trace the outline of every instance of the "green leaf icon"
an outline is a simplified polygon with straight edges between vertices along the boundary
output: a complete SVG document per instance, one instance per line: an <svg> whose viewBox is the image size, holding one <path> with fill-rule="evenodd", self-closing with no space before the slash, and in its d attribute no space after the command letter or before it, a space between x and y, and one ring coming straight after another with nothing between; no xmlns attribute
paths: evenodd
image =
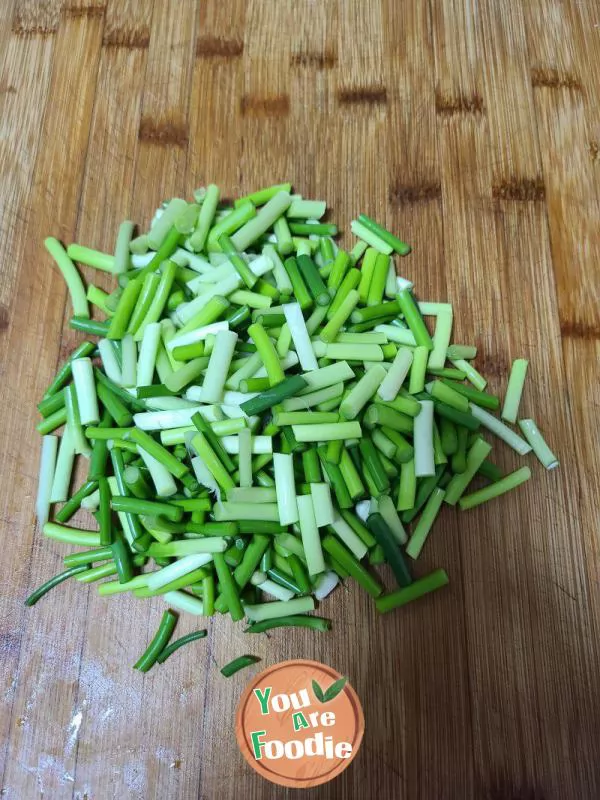
<svg viewBox="0 0 600 800"><path fill-rule="evenodd" d="M324 693L322 689L316 680L312 679L312 685L313 691L317 699L322 703L326 703L334 699L343 689L347 681L347 677L342 677L331 684Z"/></svg>
<svg viewBox="0 0 600 800"><path fill-rule="evenodd" d="M317 699L322 703L326 702L324 693L317 681L313 679L312 684L313 691Z"/></svg>
<svg viewBox="0 0 600 800"><path fill-rule="evenodd" d="M343 689L347 681L347 677L342 677L334 682L325 692L324 697L324 702L328 702L334 699Z"/></svg>

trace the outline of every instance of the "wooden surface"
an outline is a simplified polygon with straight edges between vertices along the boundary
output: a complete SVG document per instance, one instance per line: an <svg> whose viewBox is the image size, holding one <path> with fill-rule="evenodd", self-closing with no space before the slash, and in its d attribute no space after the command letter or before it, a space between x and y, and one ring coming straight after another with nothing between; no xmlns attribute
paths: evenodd
<svg viewBox="0 0 600 800"><path fill-rule="evenodd" d="M348 676L363 701L367 728L363 748L349 769L333 783L310 793L318 798L586 800L600 797L599 552L600 443L598 433L600 222L600 9L596 0L370 0L247 0L3 0L0 4L0 373L1 441L0 546L0 796L4 799L296 798L251 773L234 740L234 710L249 674L224 681L216 667L244 652L261 654L265 666L292 657L318 658ZM514 495L465 515L446 508L417 566L419 574L443 565L452 579L449 589L400 612L377 619L370 599L353 587L338 592L323 610L336 620L331 636L279 633L250 640L226 619L211 621L209 637L144 677L130 669L157 626L162 603L102 598L76 584L63 585L30 611L22 606L27 592L60 569L64 547L42 540L33 517L39 450L35 404L56 368L80 337L66 328L65 288L42 249L47 234L110 250L119 221L128 216L145 224L159 200L213 180L228 196L289 178L302 195L327 199L342 227L360 211L372 213L413 244L414 252L401 266L423 298L454 303L457 341L478 344L482 370L500 392L513 357L532 358L523 411L539 419L562 463L551 475L531 460L535 477ZM494 451L501 466L512 467L517 460L500 444Z"/></svg>

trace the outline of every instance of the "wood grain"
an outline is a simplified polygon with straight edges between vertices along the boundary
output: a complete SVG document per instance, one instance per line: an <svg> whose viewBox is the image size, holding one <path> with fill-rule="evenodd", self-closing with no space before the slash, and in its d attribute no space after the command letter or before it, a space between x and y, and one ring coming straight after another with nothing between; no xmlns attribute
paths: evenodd
<svg viewBox="0 0 600 800"><path fill-rule="evenodd" d="M222 679L217 667L246 651L262 656L264 666L297 656L322 660L349 677L365 707L366 735L356 762L333 783L311 792L315 798L593 800L598 797L600 579L598 403L594 394L600 371L600 189L600 15L595 0L433 1L280 0L276 3L209 0L8 0L0 9L0 398L4 414L0 452L0 535L4 575L0 587L0 795L4 800L140 798L281 798L293 795L254 776L238 751L234 734L235 707L249 676ZM562 461L560 470L547 474L535 465L533 481L513 495L463 516L446 508L415 570L446 566L452 585L442 594L381 619L365 595L350 585L323 606L336 625L328 637L302 632L250 639L223 617L209 623L209 636L145 677L130 668L154 632L163 607L159 601L105 600L77 585L66 584L27 613L21 603L31 588L59 570L64 548L42 540L33 517L38 455L35 403L59 363L81 337L66 329L65 287L42 250L46 234L110 250L123 217L146 223L160 200L213 181L229 197L286 178L304 195L327 199L342 229L360 210L375 215L413 244L413 253L398 266L426 299L448 299L455 307L456 340L477 343L482 370L501 394L512 358L532 359L523 410L538 419ZM493 457L506 470L518 461L500 444ZM106 276L85 274L101 286L110 286Z"/></svg>

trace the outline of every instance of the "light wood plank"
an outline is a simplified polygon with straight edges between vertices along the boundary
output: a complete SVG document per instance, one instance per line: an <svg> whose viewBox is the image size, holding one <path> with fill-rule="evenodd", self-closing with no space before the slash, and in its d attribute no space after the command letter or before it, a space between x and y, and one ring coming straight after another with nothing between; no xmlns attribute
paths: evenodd
<svg viewBox="0 0 600 800"><path fill-rule="evenodd" d="M65 289L61 276L51 267L42 245L43 236L53 233L62 238L70 238L76 225L78 196L84 169L102 31L102 18L87 19L82 17L66 19L58 31L49 93L53 100L44 119L40 142L61 142L61 147L42 147L36 165L30 204L31 213L24 232L23 263L36 266L20 269L11 322L4 339L4 363L3 406L6 410L6 429L10 438L2 448L1 473L15 476L3 498L3 521L19 533L4 561L13 583L9 604L11 625L2 631L11 645L5 664L9 678L19 678L3 697L2 723L7 744L7 757L2 785L16 797L34 796L41 791L59 799L72 796L74 752L69 746L69 727L77 680L83 630L73 611L82 600L77 586L64 587L51 604L43 603L28 613L20 604L30 589L61 569L63 549L43 541L33 521L33 500L36 490L39 444L34 429L37 414L32 403L22 404L21 387L26 386L32 397L39 397L54 371L58 353Z"/></svg>

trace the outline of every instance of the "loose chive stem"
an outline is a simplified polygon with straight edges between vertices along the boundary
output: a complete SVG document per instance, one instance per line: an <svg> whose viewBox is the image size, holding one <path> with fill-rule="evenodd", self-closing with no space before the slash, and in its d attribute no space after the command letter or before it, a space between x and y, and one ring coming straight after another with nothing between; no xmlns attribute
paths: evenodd
<svg viewBox="0 0 600 800"><path fill-rule="evenodd" d="M452 455L451 460L452 471L459 474L464 473L467 468L467 451L469 432L464 426L458 425L457 428L457 447L455 453Z"/></svg>
<svg viewBox="0 0 600 800"><path fill-rule="evenodd" d="M276 618L281 617L305 613L314 610L315 604L313 597L299 597L286 601L278 601L256 604L245 604L246 617L252 622L259 622Z"/></svg>
<svg viewBox="0 0 600 800"><path fill-rule="evenodd" d="M238 588L222 553L215 553L213 558L222 595L233 621L236 621L243 618L244 613L239 596Z"/></svg>
<svg viewBox="0 0 600 800"><path fill-rule="evenodd" d="M239 671L260 661L261 660L258 656L244 655L235 659L224 666L220 670L224 677L229 678Z"/></svg>
<svg viewBox="0 0 600 800"><path fill-rule="evenodd" d="M336 224L326 223L315 223L311 222L305 223L289 222L290 229L293 234L299 236L309 236L312 234L320 236L336 236L338 231Z"/></svg>
<svg viewBox="0 0 600 800"><path fill-rule="evenodd" d="M349 439L360 438L362 434L360 424L355 421L329 424L296 425L292 426L293 433L298 442L321 442L330 441L334 439Z"/></svg>
<svg viewBox="0 0 600 800"><path fill-rule="evenodd" d="M295 615L252 623L249 627L245 629L245 632L254 634L263 633L276 628L283 627L301 627L324 632L330 630L331 626L331 621L322 617Z"/></svg>
<svg viewBox="0 0 600 800"><path fill-rule="evenodd" d="M316 521L312 495L303 495L296 498L302 542L307 562L308 574L313 576L323 572L325 568L318 529Z"/></svg>
<svg viewBox="0 0 600 800"><path fill-rule="evenodd" d="M94 373L92 363L90 358L80 358L72 361L72 369L81 423L84 425L94 425L99 421L100 417L97 400L97 396L94 379Z"/></svg>
<svg viewBox="0 0 600 800"><path fill-rule="evenodd" d="M110 503L113 510L151 516L162 516L169 520L176 521L180 521L183 516L183 509L172 504L141 499L136 497L122 496L118 495L112 497Z"/></svg>
<svg viewBox="0 0 600 800"><path fill-rule="evenodd" d="M235 484L230 474L225 468L204 434L198 431L191 440L190 444L223 490L227 491L235 486Z"/></svg>
<svg viewBox="0 0 600 800"><path fill-rule="evenodd" d="M65 281L70 295L73 308L74 316L89 319L89 309L85 291L82 280L73 262L59 241L53 237L47 237L44 243L46 248L55 261L56 264L62 274Z"/></svg>
<svg viewBox="0 0 600 800"><path fill-rule="evenodd" d="M531 471L529 467L522 467L498 481L468 495L461 497L458 503L461 510L466 510L477 506L516 488L531 478Z"/></svg>
<svg viewBox="0 0 600 800"><path fill-rule="evenodd" d="M161 324L156 322L150 324L145 327L139 351L137 367L137 386L144 386L152 384L157 360L157 356L161 338Z"/></svg>
<svg viewBox="0 0 600 800"><path fill-rule="evenodd" d="M277 244L277 249L280 255L284 256L292 253L294 249L294 245L291 233L286 219L283 216L275 221L273 228Z"/></svg>
<svg viewBox="0 0 600 800"><path fill-rule="evenodd" d="M351 511L344 509L340 511L342 518L352 529L368 548L374 547L376 543L375 539L367 528L362 523L355 514Z"/></svg>
<svg viewBox="0 0 600 800"><path fill-rule="evenodd" d="M291 569L294 581L296 583L299 590L299 594L309 594L311 591L311 583L304 566L298 556L292 553L287 557L287 561Z"/></svg>
<svg viewBox="0 0 600 800"><path fill-rule="evenodd" d="M169 564L158 571L147 574L146 579L147 589L152 592L162 590L162 592L184 588L193 582L194 573L202 568L212 560L212 555L205 553L195 553L178 557L177 560Z"/></svg>
<svg viewBox="0 0 600 800"><path fill-rule="evenodd" d="M465 467L463 471L454 475L446 488L445 502L451 505L455 505L458 501L490 452L492 448L485 440L478 438L469 450L466 459Z"/></svg>
<svg viewBox="0 0 600 800"><path fill-rule="evenodd" d="M528 361L525 359L516 359L513 362L509 378L503 407L501 415L502 419L512 423L516 423L522 394L528 367Z"/></svg>
<svg viewBox="0 0 600 800"><path fill-rule="evenodd" d="M135 225L132 221L126 220L120 224L116 241L113 265L113 270L116 275L121 274L129 270L131 258L130 253L130 246Z"/></svg>
<svg viewBox="0 0 600 800"><path fill-rule="evenodd" d="M114 563L120 583L125 583L132 579L134 575L133 570L133 562L129 548L120 534L116 534L111 546Z"/></svg>
<svg viewBox="0 0 600 800"><path fill-rule="evenodd" d="M413 395L423 391L425 382L425 375L428 357L428 352L427 347L417 346L413 353L413 361L410 372L409 387L409 393Z"/></svg>
<svg viewBox="0 0 600 800"><path fill-rule="evenodd" d="M86 299L104 313L108 317L112 316L112 311L106 304L106 300L108 297L108 293L93 284L89 284L87 290L86 295Z"/></svg>
<svg viewBox="0 0 600 800"><path fill-rule="evenodd" d="M441 488L436 487L430 496L423 510L423 512L414 530L406 547L406 552L411 558L415 559L419 556L426 539L438 514L445 496L445 492Z"/></svg>
<svg viewBox="0 0 600 800"><path fill-rule="evenodd" d="M413 360L413 352L409 349L405 347L400 347L391 366L377 391L378 396L384 401L390 402L395 399L411 367Z"/></svg>
<svg viewBox="0 0 600 800"><path fill-rule="evenodd" d="M67 383L71 376L72 372L72 361L79 358L83 358L89 356L95 349L95 344L86 341L82 343L76 348L68 359L58 372L44 394L44 400L48 399L60 391L63 386Z"/></svg>
<svg viewBox="0 0 600 800"><path fill-rule="evenodd" d="M302 313L301 306L297 303L290 303L283 306L284 315L303 371L310 371L317 370L318 366L309 335Z"/></svg>
<svg viewBox="0 0 600 800"><path fill-rule="evenodd" d="M376 364L368 369L363 376L344 399L340 406L340 412L341 416L348 420L352 420L356 418L360 412L377 391L385 378L387 373L383 366Z"/></svg>
<svg viewBox="0 0 600 800"><path fill-rule="evenodd" d="M498 419L483 409L471 403L470 408L471 414L485 427L497 436L502 439L518 453L524 455L531 451L532 446Z"/></svg>
<svg viewBox="0 0 600 800"><path fill-rule="evenodd" d="M111 545L113 540L113 534L111 514L111 494L106 477L100 477L98 483L100 497L98 514L99 530L99 536L100 546L103 547Z"/></svg>
<svg viewBox="0 0 600 800"><path fill-rule="evenodd" d="M322 478L318 455L316 448L312 447L302 453L302 462L304 473L305 483L320 482Z"/></svg>
<svg viewBox="0 0 600 800"><path fill-rule="evenodd" d="M137 276L140 280L144 280L158 269L162 263L168 259L175 251L179 245L180 235L179 231L173 226L168 232L162 243L155 253L150 262L144 267L138 271Z"/></svg>
<svg viewBox="0 0 600 800"><path fill-rule="evenodd" d="M446 355L449 360L457 360L461 359L466 360L474 359L477 354L477 347L457 344L453 344L448 347Z"/></svg>
<svg viewBox="0 0 600 800"><path fill-rule="evenodd" d="M395 445L395 452L393 459L397 464L402 464L414 458L414 449L399 431L383 426L381 429L382 433Z"/></svg>
<svg viewBox="0 0 600 800"><path fill-rule="evenodd" d="M159 656L167 645L173 633L177 620L177 616L172 610L166 610L163 615L159 626L155 636L144 653L136 663L134 668L142 672L147 672L156 662Z"/></svg>
<svg viewBox="0 0 600 800"><path fill-rule="evenodd" d="M229 260L247 288L251 290L257 282L258 278L241 256L237 250L229 236L222 234L218 240L219 245L222 251L228 256Z"/></svg>
<svg viewBox="0 0 600 800"><path fill-rule="evenodd" d="M363 418L365 425L371 427L377 424L404 434L413 435L413 431L415 423L412 418L388 405L377 402L368 407Z"/></svg>
<svg viewBox="0 0 600 800"><path fill-rule="evenodd" d="M389 256L381 253L377 257L373 271L368 291L367 302L367 306L377 306L382 304L387 279L390 260Z"/></svg>
<svg viewBox="0 0 600 800"><path fill-rule="evenodd" d="M435 473L435 469L433 443L433 416L434 404L430 401L420 401L421 409L419 415L415 418L414 425L415 475L418 477L430 476Z"/></svg>
<svg viewBox="0 0 600 800"><path fill-rule="evenodd" d="M285 399L282 404L284 411L289 413L300 412L301 410L310 410L316 406L320 411L310 413L324 413L326 409L322 408L324 403L331 402L334 409L338 406L344 390L343 383L338 383L307 394L300 393L293 397ZM306 381L306 375L311 373L306 373L301 377ZM335 413L337 418L339 418L338 411L328 413ZM315 417L314 422L320 421ZM309 413L309 411L305 411L304 413Z"/></svg>
<svg viewBox="0 0 600 800"><path fill-rule="evenodd" d="M344 448L344 444L343 440L333 440L328 443L327 448L327 460L335 464L339 464L341 459Z"/></svg>
<svg viewBox="0 0 600 800"><path fill-rule="evenodd" d="M416 482L414 457L401 465L399 486L397 504L397 511L405 511L414 507L415 502L416 488Z"/></svg>
<svg viewBox="0 0 600 800"><path fill-rule="evenodd" d="M440 482L445 472L445 465L440 465L436 467L435 475L426 477L418 482L416 495L414 505L411 509L407 509L402 515L401 520L403 524L410 523L417 515L423 507L431 494Z"/></svg>
<svg viewBox="0 0 600 800"><path fill-rule="evenodd" d="M70 554L64 557L63 559L65 567L71 567L75 566L88 565L95 562L108 560L112 558L112 551L110 547L103 547Z"/></svg>
<svg viewBox="0 0 600 800"><path fill-rule="evenodd" d="M46 522L43 528L44 535L52 539L69 544L91 547L100 547L100 537L99 533L66 527L52 522Z"/></svg>
<svg viewBox="0 0 600 800"><path fill-rule="evenodd" d="M122 374L121 369L117 355L117 351L110 340L103 338L98 342L98 350L101 358L104 371L108 378L117 385L122 385Z"/></svg>
<svg viewBox="0 0 600 800"><path fill-rule="evenodd" d="M480 420L476 414L471 413L471 408L466 412L459 411L455 408L442 402L435 400L435 413L439 416L446 418L458 425L466 428L471 432L479 430L480 425Z"/></svg>
<svg viewBox="0 0 600 800"><path fill-rule="evenodd" d="M459 370L452 368L432 368L428 366L427 369L427 373L439 378L443 378L448 379L454 381L461 381L465 379L465 374Z"/></svg>
<svg viewBox="0 0 600 800"><path fill-rule="evenodd" d="M97 480L87 480L80 488L63 506L55 515L56 522L63 523L68 522L81 506L82 500L92 494L98 488L98 484Z"/></svg>
<svg viewBox="0 0 600 800"><path fill-rule="evenodd" d="M232 242L239 251L243 251L269 229L285 212L291 203L291 197L287 191L280 191L268 200L266 204L262 206L254 218L250 220L232 236Z"/></svg>
<svg viewBox="0 0 600 800"><path fill-rule="evenodd" d="M302 376L295 375L283 380L266 391L250 399L243 402L240 407L249 416L259 414L280 403L287 398L297 394L307 386L306 382Z"/></svg>
<svg viewBox="0 0 600 800"><path fill-rule="evenodd" d="M373 597L378 597L382 591L382 587L378 582L341 542L331 534L327 534L322 540L322 547L328 554L341 564L344 569Z"/></svg>
<svg viewBox="0 0 600 800"><path fill-rule="evenodd" d="M550 470L556 468L559 463L557 458L551 450L543 437L536 424L533 419L521 419L518 424L527 441L532 448L537 457L546 469Z"/></svg>
<svg viewBox="0 0 600 800"><path fill-rule="evenodd" d="M328 306L331 299L325 283L320 275L316 266L310 256L300 254L297 258L297 265L313 299L319 305Z"/></svg>
<svg viewBox="0 0 600 800"><path fill-rule="evenodd" d="M470 402L487 409L494 410L498 409L500 404L499 398L493 395L478 390L452 380L446 378L442 378L442 382L458 393L467 398Z"/></svg>
<svg viewBox="0 0 600 800"><path fill-rule="evenodd" d="M443 417L440 420L440 431L441 445L443 452L446 456L452 456L458 451L458 441L457 426L451 421Z"/></svg>
<svg viewBox="0 0 600 800"><path fill-rule="evenodd" d="M355 558L359 561L366 555L368 549L366 545L347 522L341 517L335 516L330 528L350 551Z"/></svg>
<svg viewBox="0 0 600 800"><path fill-rule="evenodd" d="M353 501L364 495L365 489L360 475L347 449L343 449L339 463L339 469L348 493Z"/></svg>
<svg viewBox="0 0 600 800"><path fill-rule="evenodd" d="M44 436L49 434L67 422L67 411L65 406L63 406L46 417L36 425L36 430Z"/></svg>
<svg viewBox="0 0 600 800"><path fill-rule="evenodd" d="M351 230L353 234L368 244L371 248L375 248L378 252L383 253L388 255L392 253L393 247L377 233L358 220L351 221Z"/></svg>
<svg viewBox="0 0 600 800"><path fill-rule="evenodd" d="M464 372L468 381L479 391L483 391L487 385L487 381L469 362L464 359L451 359L450 360L454 367Z"/></svg>
<svg viewBox="0 0 600 800"><path fill-rule="evenodd" d="M214 348L206 371L202 389L202 399L204 403L216 403L221 402L225 383L239 335L233 331L222 330L217 333Z"/></svg>
<svg viewBox="0 0 600 800"><path fill-rule="evenodd" d="M386 473L376 448L370 439L364 438L359 441L359 447L361 455L378 493L384 492L389 486L389 480Z"/></svg>
<svg viewBox="0 0 600 800"><path fill-rule="evenodd" d="M42 442L40 461L38 489L36 503L36 513L39 524L42 528L48 520L49 516L56 464L58 447L58 439L56 436L44 435Z"/></svg>
<svg viewBox="0 0 600 800"><path fill-rule="evenodd" d="M157 663L162 663L181 647L189 643L207 637L207 630L201 630L192 632L178 639L165 647L159 654L156 659Z"/></svg>
<svg viewBox="0 0 600 800"><path fill-rule="evenodd" d="M260 323L254 323L248 327L248 334L252 339L255 345L263 363L270 381L271 386L278 384L284 380L285 376L274 346L265 329Z"/></svg>
<svg viewBox="0 0 600 800"><path fill-rule="evenodd" d="M71 318L69 322L69 327L82 332L86 334L98 336L102 337L107 335L109 325L109 321L99 321L90 319L81 315L76 315Z"/></svg>
<svg viewBox="0 0 600 800"><path fill-rule="evenodd" d="M245 201L235 208L215 217L215 223L210 230L208 236L205 248L209 253L220 251L218 240L220 236L224 233L229 235L242 228L248 221L253 219L256 215L256 210L254 206L251 202ZM245 247L238 247L240 251L245 250Z"/></svg>
<svg viewBox="0 0 600 800"><path fill-rule="evenodd" d="M443 569L438 569L426 576L414 581L411 585L391 593L380 596L376 600L376 608L381 613L386 613L394 609L405 605L424 596L429 593L441 588L449 583L448 575Z"/></svg>
<svg viewBox="0 0 600 800"><path fill-rule="evenodd" d="M297 522L299 518L296 493L294 480L293 457L291 454L276 453L273 457L273 461L278 510L281 524L288 525Z"/></svg>
<svg viewBox="0 0 600 800"><path fill-rule="evenodd" d="M160 282L160 276L154 272L145 276L143 283L140 275L135 279L141 283L141 287L137 295L137 299L130 315L125 332L135 336L145 317L149 309ZM122 330L122 324L118 330Z"/></svg>
<svg viewBox="0 0 600 800"><path fill-rule="evenodd" d="M334 313L330 316L328 322L321 331L319 335L321 341L328 343L335 341L342 327L351 315L359 300L359 295L357 291L352 288L346 295L338 306Z"/></svg>
<svg viewBox="0 0 600 800"><path fill-rule="evenodd" d="M404 290L398 293L397 298L401 310L405 318L406 322L414 337L418 347L424 347L429 351L433 351L433 343L412 294L409 290Z"/></svg>
<svg viewBox="0 0 600 800"><path fill-rule="evenodd" d="M142 341L146 328L151 324L158 322L162 314L169 297L174 282L177 269L177 265L173 261L167 260L161 268L162 272L153 297L149 306L139 326L134 334L135 341Z"/></svg>
<svg viewBox="0 0 600 800"><path fill-rule="evenodd" d="M215 610L214 606L215 602L215 580L213 574L209 574L202 579L203 598L202 597L205 616L213 616Z"/></svg>
<svg viewBox="0 0 600 800"><path fill-rule="evenodd" d="M350 262L353 267L360 262L364 254L368 247L367 241L358 241L352 249L350 253Z"/></svg>
<svg viewBox="0 0 600 800"><path fill-rule="evenodd" d="M365 214L360 214L358 220L365 228L375 234L386 243L401 256L408 255L411 251L410 246L403 242Z"/></svg>
<svg viewBox="0 0 600 800"><path fill-rule="evenodd" d="M201 252L204 248L209 230L213 222L219 199L219 189L215 184L210 184L206 189L206 193L199 212L196 228L190 239L190 246L196 252Z"/></svg>
<svg viewBox="0 0 600 800"><path fill-rule="evenodd" d="M437 380L428 385L428 390L432 397L447 405L452 407L463 413L467 413L469 409L469 401L464 395L456 391L451 386Z"/></svg>
<svg viewBox="0 0 600 800"><path fill-rule="evenodd" d="M65 502L68 497L75 455L74 440L70 427L66 424L58 449L58 454L56 460L51 490L49 499L51 503L60 502Z"/></svg>
<svg viewBox="0 0 600 800"><path fill-rule="evenodd" d="M378 543L383 549L386 559L392 570L399 586L404 587L412 584L412 577L394 535L380 513L374 513L369 516L367 520L367 525L369 529L373 534Z"/></svg>
<svg viewBox="0 0 600 800"><path fill-rule="evenodd" d="M87 564L73 566L54 576L36 589L29 595L25 601L25 605L30 607L34 605L49 591L70 578L88 570Z"/></svg>
<svg viewBox="0 0 600 800"><path fill-rule="evenodd" d="M216 435L211 426L207 423L199 412L195 412L192 417L191 420L198 431L203 433L211 447L225 468L232 474L235 470L235 466L233 461L223 445L221 439Z"/></svg>
<svg viewBox="0 0 600 800"><path fill-rule="evenodd" d="M143 282L137 278L129 281L120 297L119 301L110 323L107 334L107 338L112 339L122 339L126 333L135 307L142 289Z"/></svg>
<svg viewBox="0 0 600 800"><path fill-rule="evenodd" d="M432 340L433 344L433 348L429 356L428 363L428 369L440 369L444 367L447 351L451 337L453 321L453 310L451 304L440 304L436 319L436 324Z"/></svg>
<svg viewBox="0 0 600 800"><path fill-rule="evenodd" d="M286 271L293 288L293 295L303 311L309 308L312 304L312 297L306 284L298 265L296 258L290 257L284 261L284 267Z"/></svg>
<svg viewBox="0 0 600 800"><path fill-rule="evenodd" d="M327 284L328 288L337 290L340 286L345 275L350 265L350 258L347 252L341 249L337 253L327 280Z"/></svg>
<svg viewBox="0 0 600 800"><path fill-rule="evenodd" d="M358 290L361 304L367 305L369 292L377 261L378 251L371 247L366 252L360 272L360 282L358 285Z"/></svg>
<svg viewBox="0 0 600 800"><path fill-rule="evenodd" d="M132 425L133 420L133 416L127 407L123 404L118 396L109 389L107 385L99 383L97 387L97 396L106 411L114 421L119 428L126 428Z"/></svg>
<svg viewBox="0 0 600 800"><path fill-rule="evenodd" d="M478 470L478 474L484 477L493 482L495 482L499 480L503 477L502 472L498 466L494 464L487 458L481 465Z"/></svg>
<svg viewBox="0 0 600 800"><path fill-rule="evenodd" d="M165 448L157 442L147 433L136 428L129 430L125 438L134 442L158 461L172 474L176 477L181 479L185 474L189 472L189 468L180 462Z"/></svg>

